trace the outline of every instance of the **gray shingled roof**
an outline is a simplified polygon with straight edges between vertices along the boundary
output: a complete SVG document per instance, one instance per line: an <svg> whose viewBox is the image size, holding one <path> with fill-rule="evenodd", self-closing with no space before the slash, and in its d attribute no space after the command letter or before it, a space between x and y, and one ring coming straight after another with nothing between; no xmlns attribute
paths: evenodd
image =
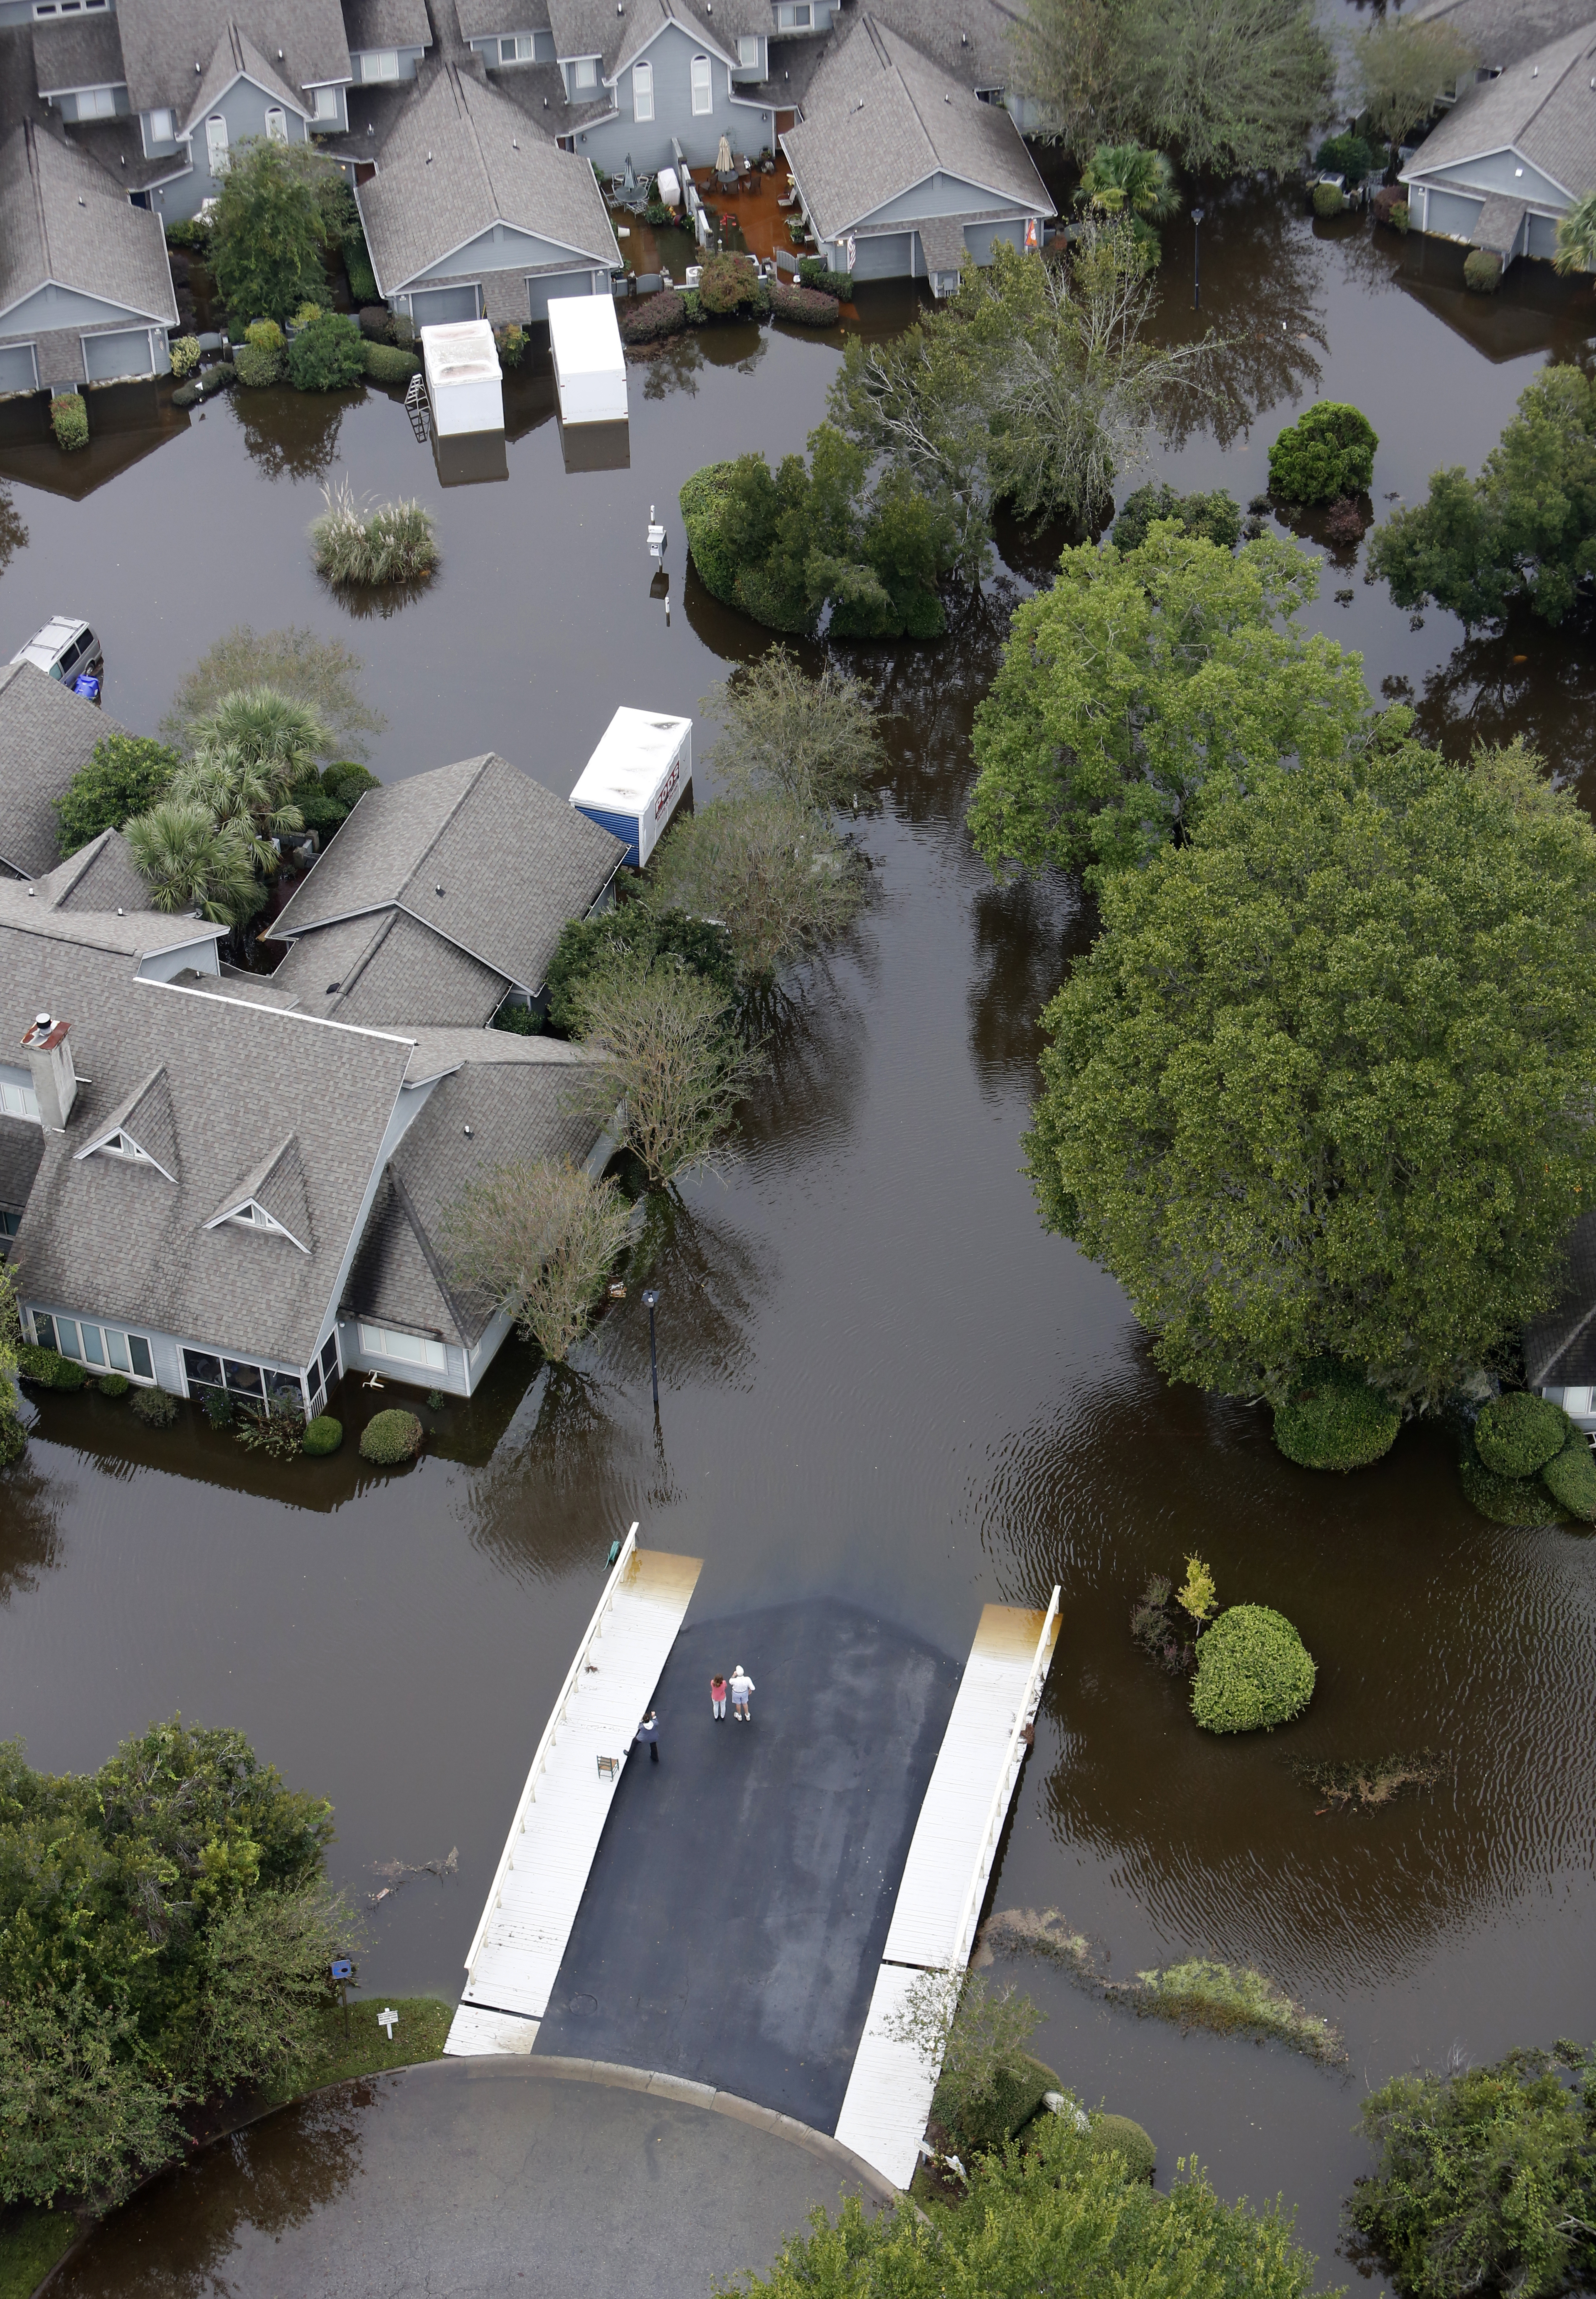
<svg viewBox="0 0 1596 2299"><path fill-rule="evenodd" d="M123 189L96 162L25 120L0 147L0 335L4 333L4 313L48 281L99 297L132 313L171 327L178 316L161 223L153 212L132 208Z"/></svg>
<svg viewBox="0 0 1596 2299"><path fill-rule="evenodd" d="M402 909L516 985L539 990L565 923L590 909L624 855L623 844L496 754L488 753L366 793L275 923L276 935L291 940L312 927L383 909Z"/></svg>
<svg viewBox="0 0 1596 2299"><path fill-rule="evenodd" d="M110 13L69 17L36 23L32 30L37 94L45 98L75 90L120 85L125 79L117 17Z"/></svg>
<svg viewBox="0 0 1596 2299"><path fill-rule="evenodd" d="M1010 44L1019 12L995 0L960 0L951 8L947 0L872 0L868 12L967 87L1007 87L1014 85L1014 59Z"/></svg>
<svg viewBox="0 0 1596 2299"><path fill-rule="evenodd" d="M124 868L131 872L120 833L108 832L54 871L31 884L0 876L0 924L19 927L54 942L70 943L136 959L209 939L214 942L227 930L189 915L174 915L127 906L124 911L73 908L71 899L74 890L94 886L94 872L110 845L122 851L103 864L110 892Z"/></svg>
<svg viewBox="0 0 1596 2299"><path fill-rule="evenodd" d="M1474 158L1511 148L1526 162L1542 170L1574 199L1596 187L1596 96L1589 84L1596 71L1596 21L1592 21L1505 68L1497 79L1476 85L1429 134L1402 177L1406 183L1432 176L1442 168L1456 169Z"/></svg>
<svg viewBox="0 0 1596 2299"><path fill-rule="evenodd" d="M386 137L377 174L356 192L378 284L386 296L401 292L417 276L500 221L535 234L601 266L619 266L619 250L588 162L559 149L515 104L451 66L445 66L401 114Z"/></svg>
<svg viewBox="0 0 1596 2299"><path fill-rule="evenodd" d="M573 1064L512 1058L469 1062L436 1086L395 1151L390 1166L391 1187L379 1195L344 1292L348 1309L471 1347L494 1315L492 1300L455 1282L449 1264L447 1215L467 1184L508 1164L542 1158L585 1159L599 1135L593 1121L568 1110Z"/></svg>
<svg viewBox="0 0 1596 2299"><path fill-rule="evenodd" d="M246 77L274 103L303 114L307 111L306 99L286 85L279 71L235 22L228 22L217 41L196 90L191 94L186 112L179 114L184 132L193 132L241 76Z"/></svg>
<svg viewBox="0 0 1596 2299"><path fill-rule="evenodd" d="M274 988L294 997L302 1011L347 1022L380 1026L416 1022L480 1028L487 1024L510 988L508 979L402 910L368 912L299 936L270 979Z"/></svg>
<svg viewBox="0 0 1596 2299"><path fill-rule="evenodd" d="M52 907L58 911L126 912L139 915L151 915L147 886L134 866L125 836L118 831L103 832L48 875L47 890Z"/></svg>
<svg viewBox="0 0 1596 2299"><path fill-rule="evenodd" d="M344 0L343 15L350 52L398 48L426 48L432 45L432 29L424 0Z"/></svg>
<svg viewBox="0 0 1596 2299"><path fill-rule="evenodd" d="M18 1213L26 1206L44 1150L43 1128L32 1120L0 1115L0 1208Z"/></svg>
<svg viewBox="0 0 1596 2299"><path fill-rule="evenodd" d="M176 1119L165 1064L157 1067L95 1126L87 1141L79 1143L75 1154L80 1158L113 1133L122 1133L174 1182L179 1175L180 1165Z"/></svg>
<svg viewBox="0 0 1596 2299"><path fill-rule="evenodd" d="M1451 26L1476 52L1481 65L1501 69L1532 55L1534 52L1578 29L1592 17L1591 0L1418 0L1418 4L1403 9L1402 21L1443 21Z"/></svg>
<svg viewBox="0 0 1596 2299"><path fill-rule="evenodd" d="M1528 1386L1596 1384L1596 1214L1585 1214L1574 1222L1566 1243L1564 1280L1559 1299L1551 1310L1530 1323L1523 1338L1523 1353Z"/></svg>
<svg viewBox="0 0 1596 2299"><path fill-rule="evenodd" d="M462 42L500 34L550 28L548 0L454 0L456 20Z"/></svg>
<svg viewBox="0 0 1596 2299"><path fill-rule="evenodd" d="M29 663L0 667L0 865L23 876L38 876L54 869L59 860L58 820L54 806L103 737L126 733L116 720Z"/></svg>
<svg viewBox="0 0 1596 2299"><path fill-rule="evenodd" d="M828 54L810 87L802 120L781 137L809 214L823 238L838 238L884 204L941 170L970 184L976 194L971 208L987 209L995 198L1041 217L1056 212L1007 110L977 99L969 88L868 12Z"/></svg>
<svg viewBox="0 0 1596 2299"><path fill-rule="evenodd" d="M590 1058L580 1046L545 1034L527 1035L493 1029L405 1025L403 1034L414 1042L407 1071L407 1083L414 1084L448 1073L462 1066L565 1067L582 1067Z"/></svg>
<svg viewBox="0 0 1596 2299"><path fill-rule="evenodd" d="M232 23L302 104L306 87L350 79L349 52L338 0L118 0L118 21L131 107L136 112L169 105L186 120L194 109L195 90Z"/></svg>
<svg viewBox="0 0 1596 2299"><path fill-rule="evenodd" d="M50 1010L69 1016L80 1089L64 1135L45 1135L42 1162L21 1226L16 1257L23 1298L144 1329L170 1332L210 1348L304 1366L316 1346L399 1093L410 1048L401 1041L131 979L128 962L0 924L0 974L19 1012ZM293 1137L301 1164L311 1250L303 1253L286 1238L229 1223L207 1230L224 1197ZM158 1068L165 1071L173 1116L175 1182L150 1166L98 1154L79 1160L74 1155Z"/></svg>
<svg viewBox="0 0 1596 2299"><path fill-rule="evenodd" d="M678 21L696 42L725 55L725 39L715 36L710 20L682 0L625 0L621 12L608 0L549 0L549 14L558 54L562 60L591 55L600 57L602 75L611 78L623 61L633 55L669 21ZM773 8L765 13L765 28L774 29Z"/></svg>

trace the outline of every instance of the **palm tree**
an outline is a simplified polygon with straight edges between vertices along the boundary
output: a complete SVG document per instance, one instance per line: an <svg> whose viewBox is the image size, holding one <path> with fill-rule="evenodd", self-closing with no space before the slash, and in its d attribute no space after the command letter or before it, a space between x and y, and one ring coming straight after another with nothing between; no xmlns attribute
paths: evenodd
<svg viewBox="0 0 1596 2299"><path fill-rule="evenodd" d="M213 922L236 925L259 908L261 897L250 851L233 830L219 830L203 806L167 799L126 825L124 834L134 864L149 887L152 907L165 912L196 911Z"/></svg>
<svg viewBox="0 0 1596 2299"><path fill-rule="evenodd" d="M1555 265L1559 273L1579 270L1596 272L1596 190L1583 195L1557 224Z"/></svg>
<svg viewBox="0 0 1596 2299"><path fill-rule="evenodd" d="M253 768L276 790L278 803L285 801L295 788L317 773L317 760L332 748L327 731L311 709L267 684L224 693L211 712L195 721L190 735L196 764L209 754L222 754L230 761Z"/></svg>
<svg viewBox="0 0 1596 2299"><path fill-rule="evenodd" d="M168 796L179 804L202 808L219 833L232 836L249 855L253 867L269 875L278 859L269 841L274 834L303 829L302 812L285 799L282 777L269 766L251 759L238 745L219 743L202 750L174 776Z"/></svg>
<svg viewBox="0 0 1596 2299"><path fill-rule="evenodd" d="M1152 225L1166 220L1177 212L1181 203L1174 186L1172 165L1166 154L1130 143L1098 145L1087 164L1076 195L1078 203L1106 217L1123 216Z"/></svg>

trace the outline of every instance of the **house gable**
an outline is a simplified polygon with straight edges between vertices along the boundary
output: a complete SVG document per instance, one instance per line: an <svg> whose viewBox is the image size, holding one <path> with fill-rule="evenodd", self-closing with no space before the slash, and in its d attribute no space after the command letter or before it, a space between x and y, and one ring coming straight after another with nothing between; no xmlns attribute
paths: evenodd
<svg viewBox="0 0 1596 2299"><path fill-rule="evenodd" d="M1046 212L1042 200L1030 211L1011 193L962 178L945 170L938 170L856 219L850 228L871 230L891 225L911 225L922 217L968 215L975 212L1018 214Z"/></svg>
<svg viewBox="0 0 1596 2299"><path fill-rule="evenodd" d="M477 275L486 270L532 271L554 267L567 267L574 261L592 266L599 261L591 253L542 237L501 221L470 242L443 256L392 292L406 292L413 286L433 279Z"/></svg>
<svg viewBox="0 0 1596 2299"><path fill-rule="evenodd" d="M1407 181L1426 184L1438 191L1451 190L1489 193L1563 209L1572 195L1551 177L1528 161L1510 145L1462 158L1429 171L1416 166L1408 172Z"/></svg>
<svg viewBox="0 0 1596 2299"><path fill-rule="evenodd" d="M165 314L107 301L50 280L0 315L0 336L31 336L45 332L153 322L166 325Z"/></svg>

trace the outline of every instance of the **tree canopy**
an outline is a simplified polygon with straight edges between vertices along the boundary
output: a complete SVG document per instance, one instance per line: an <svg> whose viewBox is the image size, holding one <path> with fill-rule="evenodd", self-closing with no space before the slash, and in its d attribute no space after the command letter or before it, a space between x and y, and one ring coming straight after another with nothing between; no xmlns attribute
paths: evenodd
<svg viewBox="0 0 1596 2299"><path fill-rule="evenodd" d="M183 800L165 799L125 826L130 859L149 888L152 908L167 912L195 911L214 923L238 926L262 908L266 893L256 874L253 836L235 820L219 828L211 809L211 796L230 801L236 794L219 790Z"/></svg>
<svg viewBox="0 0 1596 2299"><path fill-rule="evenodd" d="M1426 502L1400 510L1373 535L1369 554L1369 571L1388 580L1396 604L1413 608L1429 598L1470 624L1501 617L1520 599L1548 622L1559 624L1573 604L1579 581L1596 572L1596 388L1579 368L1559 364L1538 374L1520 395L1517 410L1476 479L1454 466L1432 474Z"/></svg>
<svg viewBox="0 0 1596 2299"><path fill-rule="evenodd" d="M1571 796L1553 790L1520 745L1452 765L1410 740L1410 713L1391 711L1366 744L1264 775L1250 795L1217 794L1201 809L1188 843L1104 884L1102 934L1045 1012L1044 1082L1026 1154L1045 1219L1120 1278L1166 1373L1217 1391L1286 1400L1295 1368L1321 1356L1360 1365L1395 1402L1431 1403L1501 1352L1556 1291L1563 1239L1596 1180L1596 1017L1588 992L1596 925L1596 834Z"/></svg>
<svg viewBox="0 0 1596 2299"><path fill-rule="evenodd" d="M1459 76L1476 61L1476 53L1453 27L1443 21L1412 22L1392 14L1370 25L1353 42L1354 62L1363 107L1374 130L1393 147L1430 117L1442 95L1451 89Z"/></svg>
<svg viewBox="0 0 1596 2299"><path fill-rule="evenodd" d="M382 731L386 720L360 700L356 683L361 660L338 640L318 637L307 627L295 627L258 634L245 624L233 628L212 644L178 688L161 728L180 750L193 749L199 724L229 693L265 686L306 707L325 731L325 744L316 754L328 761L364 758L364 735Z"/></svg>
<svg viewBox="0 0 1596 2299"><path fill-rule="evenodd" d="M176 753L161 743L146 738L118 733L101 738L87 764L78 771L55 803L60 826L59 844L63 858L69 857L106 829L120 829L134 816L144 812L165 795L182 762Z"/></svg>
<svg viewBox="0 0 1596 2299"><path fill-rule="evenodd" d="M264 317L282 322L306 301L317 299L327 288L322 251L327 235L318 195L318 182L331 165L306 145L264 137L247 140L236 150L222 178L213 220L211 264L230 313L241 320Z"/></svg>
<svg viewBox="0 0 1596 2299"><path fill-rule="evenodd" d="M1018 608L1000 671L976 712L973 753L980 770L969 816L976 849L994 871L1059 866L1098 878L1187 834L1195 803L1211 780L1245 788L1286 759L1339 759L1369 709L1358 660L1321 635L1301 631L1295 615L1316 594L1317 560L1293 544L1269 535L1233 553L1170 522L1155 522L1137 548L1081 546L1064 551L1054 584Z"/></svg>

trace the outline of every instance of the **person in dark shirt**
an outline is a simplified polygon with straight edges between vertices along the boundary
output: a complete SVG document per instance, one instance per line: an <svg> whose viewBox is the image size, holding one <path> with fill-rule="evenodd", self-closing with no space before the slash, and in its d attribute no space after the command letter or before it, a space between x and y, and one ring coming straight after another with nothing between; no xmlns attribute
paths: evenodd
<svg viewBox="0 0 1596 2299"><path fill-rule="evenodd" d="M658 1764L658 1739L656 1712L651 1709L638 1728L637 1741L648 1744L651 1764Z"/></svg>

